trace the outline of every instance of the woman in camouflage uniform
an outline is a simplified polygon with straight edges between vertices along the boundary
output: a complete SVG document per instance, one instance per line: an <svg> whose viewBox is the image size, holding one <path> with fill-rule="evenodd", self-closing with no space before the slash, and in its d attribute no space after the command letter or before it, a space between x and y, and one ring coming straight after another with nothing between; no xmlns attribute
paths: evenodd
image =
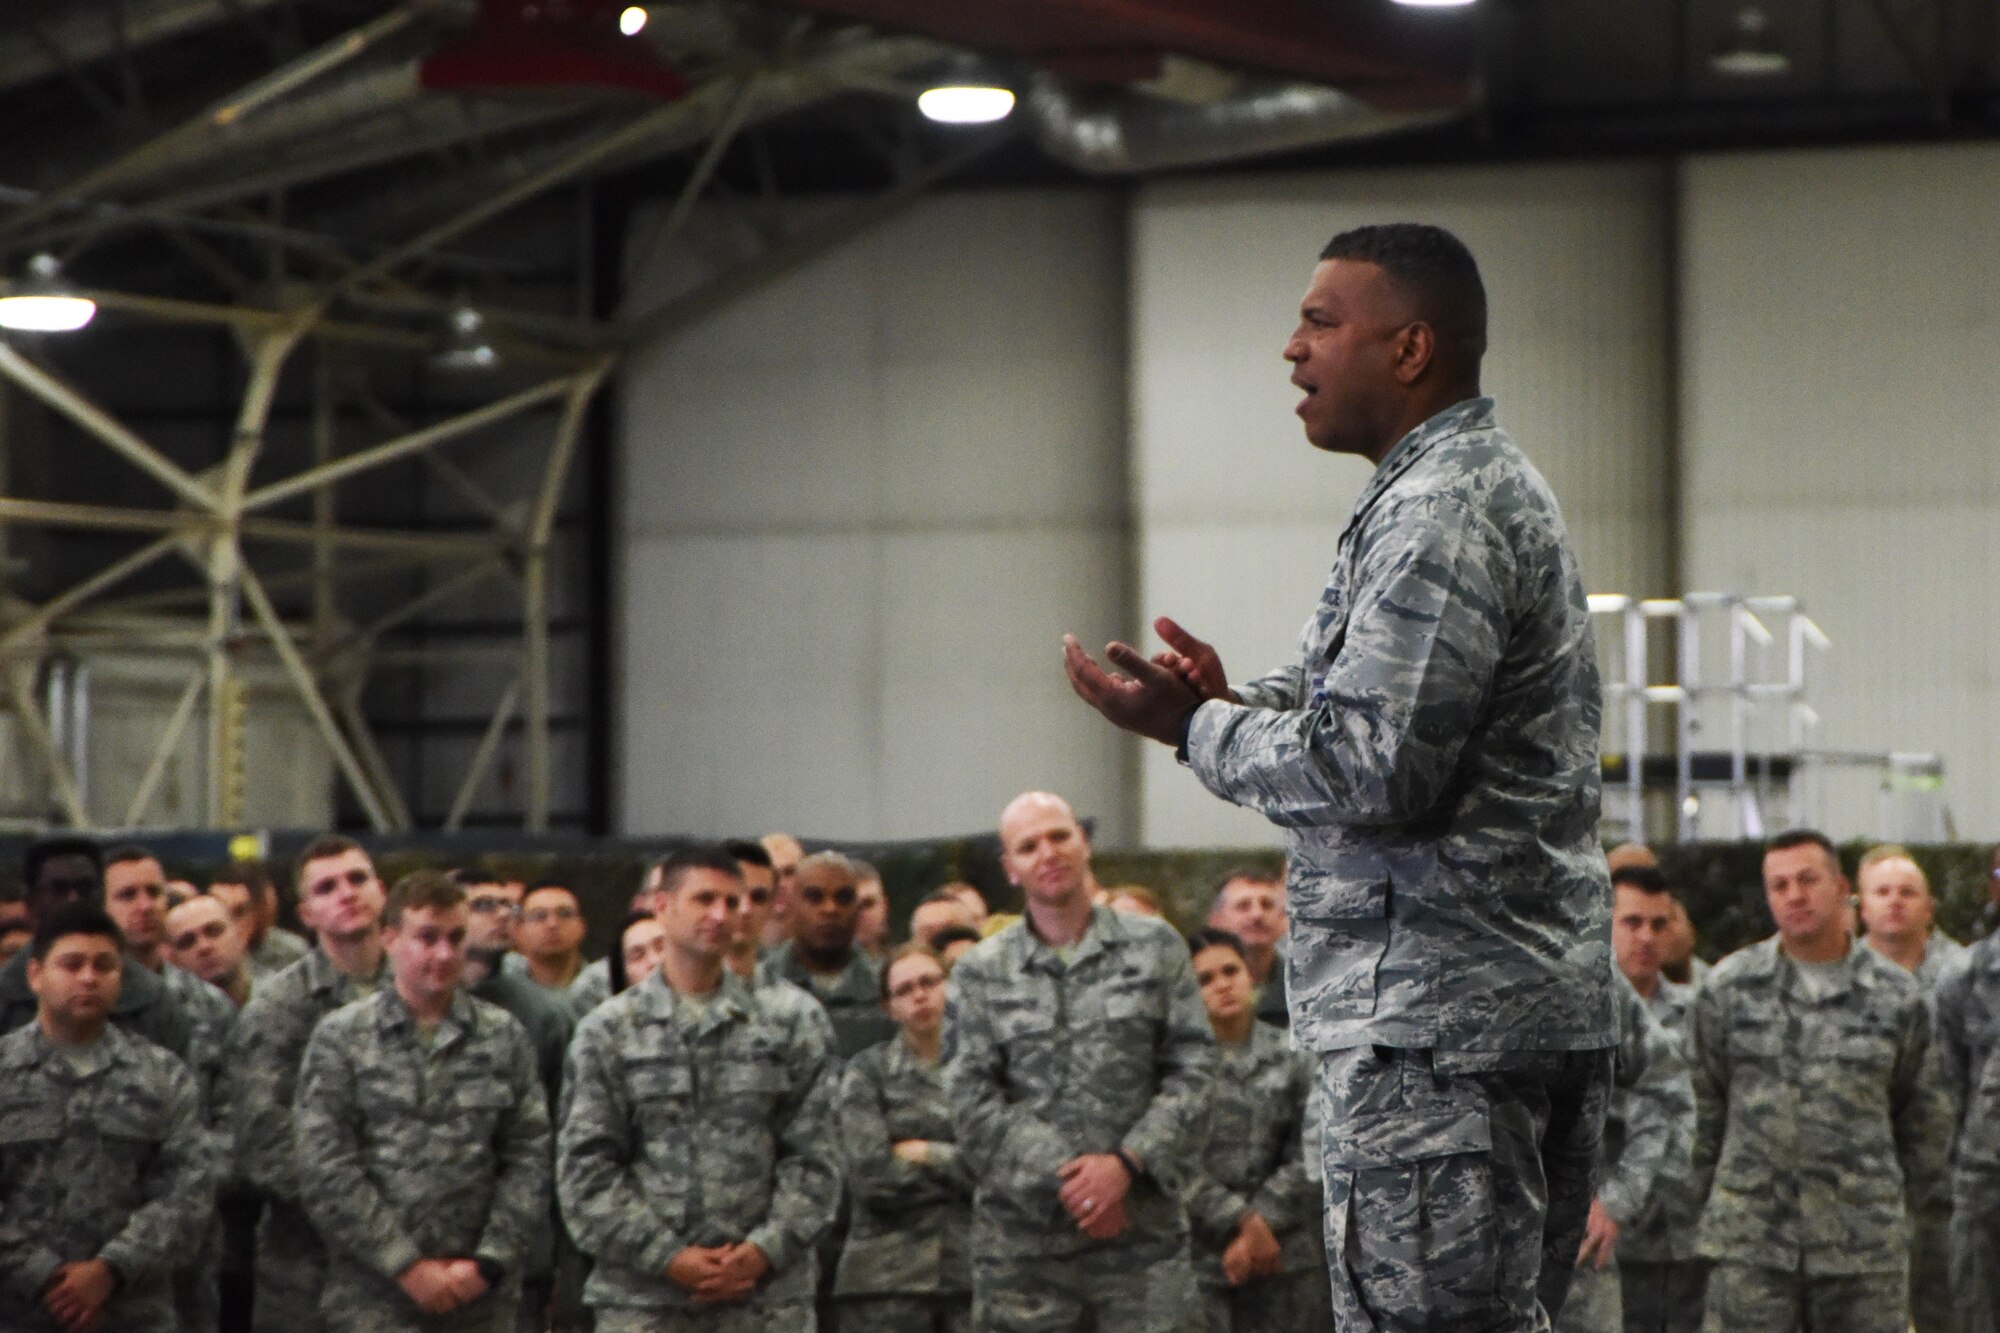
<svg viewBox="0 0 2000 1333"><path fill-rule="evenodd" d="M884 1007L900 1029L899 1036L861 1052L847 1067L840 1088L839 1115L852 1207L852 1226L838 1267L834 1289L842 1328L877 1333L962 1333L970 1327L970 1273L967 1252L972 1182L958 1155L940 1065L946 972L939 955L914 943L894 952L881 974Z"/></svg>

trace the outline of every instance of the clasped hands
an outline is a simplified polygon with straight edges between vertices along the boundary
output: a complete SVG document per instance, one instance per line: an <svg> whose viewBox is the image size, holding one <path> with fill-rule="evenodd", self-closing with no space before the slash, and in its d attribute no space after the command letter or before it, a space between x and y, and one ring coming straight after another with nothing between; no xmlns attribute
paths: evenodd
<svg viewBox="0 0 2000 1333"><path fill-rule="evenodd" d="M1253 1209L1245 1212L1239 1223L1236 1236L1225 1248L1221 1258L1226 1285L1238 1286L1257 1278L1276 1276L1281 1273L1281 1247L1265 1219Z"/></svg>
<svg viewBox="0 0 2000 1333"><path fill-rule="evenodd" d="M42 1288L40 1296L42 1306L66 1333L92 1333L101 1326L104 1309L116 1287L116 1277L110 1265L101 1259L63 1263L56 1268Z"/></svg>
<svg viewBox="0 0 2000 1333"><path fill-rule="evenodd" d="M1236 700L1215 649L1187 632L1169 617L1155 619L1154 628L1168 647L1150 659L1129 645L1115 641L1105 647L1105 658L1119 670L1106 672L1072 635L1064 635L1064 666L1076 694L1116 726L1174 747L1180 743L1189 715L1206 700Z"/></svg>
<svg viewBox="0 0 2000 1333"><path fill-rule="evenodd" d="M718 1304L745 1300L770 1270L770 1261L761 1248L749 1241L714 1246L690 1246L680 1251L666 1267L666 1276L692 1295L697 1305Z"/></svg>
<svg viewBox="0 0 2000 1333"><path fill-rule="evenodd" d="M1079 1156L1063 1164L1056 1173L1060 1180L1059 1199L1083 1235L1096 1240L1112 1240L1122 1232L1127 1222L1124 1200L1132 1184L1132 1175L1116 1153L1094 1153Z"/></svg>
<svg viewBox="0 0 2000 1333"><path fill-rule="evenodd" d="M489 1290L489 1286L477 1263L469 1258L426 1258L413 1263L397 1277L398 1285L424 1313L436 1315L446 1314L477 1299Z"/></svg>

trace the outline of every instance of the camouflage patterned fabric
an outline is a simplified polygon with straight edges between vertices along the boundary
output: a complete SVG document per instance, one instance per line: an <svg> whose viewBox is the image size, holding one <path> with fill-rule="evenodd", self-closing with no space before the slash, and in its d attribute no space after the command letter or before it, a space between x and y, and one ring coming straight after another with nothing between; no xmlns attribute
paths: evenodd
<svg viewBox="0 0 2000 1333"><path fill-rule="evenodd" d="M1208 1326L1219 1331L1302 1333L1332 1326L1322 1238L1321 1181L1307 1172L1303 1158L1304 1136L1318 1127L1308 1124L1314 1061L1290 1047L1284 1031L1259 1021L1243 1043L1220 1043L1209 1095L1211 1113L1208 1146L1183 1189L1191 1226L1191 1254ZM1283 1274L1228 1287L1221 1262L1224 1249L1235 1239L1243 1215L1253 1209L1263 1218L1281 1244Z"/></svg>
<svg viewBox="0 0 2000 1333"><path fill-rule="evenodd" d="M1989 935L1970 946L1938 984L1934 992L1941 1067L1957 1118L1962 1119L1975 1088L1979 1085L1988 1059L2000 1039L2000 933Z"/></svg>
<svg viewBox="0 0 2000 1333"><path fill-rule="evenodd" d="M114 1026L87 1048L57 1048L35 1024L0 1037L0 1327L15 1333L54 1333L58 1326L40 1305L40 1291L59 1264L102 1257L122 1279L106 1307L101 1328L119 1333L172 1333L178 1326L171 1291L171 1270L207 1235L220 1163L202 1117L195 1081L180 1059Z"/></svg>
<svg viewBox="0 0 2000 1333"><path fill-rule="evenodd" d="M1940 930L1934 928L1928 939L1924 956L1913 973L1928 994L1934 994L1945 977L1964 963L1968 948L1947 936Z"/></svg>
<svg viewBox="0 0 2000 1333"><path fill-rule="evenodd" d="M1813 1333L1907 1333L1907 1281L1903 1272L1818 1277L1743 1263L1716 1263L1709 1277L1707 1310L1702 1333L1741 1333L1762 1328L1790 1333L1802 1328Z"/></svg>
<svg viewBox="0 0 2000 1333"><path fill-rule="evenodd" d="M946 1085L964 1157L974 1179L974 1322L980 1329L1054 1330L1094 1317L1098 1328L1149 1330L1185 1316L1193 1294L1183 1193L1206 1142L1216 1044L1182 939L1164 922L1097 907L1066 960L1019 921L984 941L959 961L950 980ZM1060 1202L1058 1169L1073 1158L1122 1148L1146 1166L1123 1200L1129 1221L1121 1235L1105 1242L1083 1236ZM1160 1286L1161 1273L1175 1275L1171 1287Z"/></svg>
<svg viewBox="0 0 2000 1333"><path fill-rule="evenodd" d="M547 1215L551 1187L550 1134L546 1098L528 1036L511 1014L461 993L426 1044L408 1007L393 987L326 1017L311 1037L300 1074L294 1117L304 1209L328 1249L322 1312L326 1328L363 1333L413 1328L509 1333L514 1327L524 1264ZM395 1282L419 1258L491 1260L506 1275L496 1289L444 1317L425 1317Z"/></svg>
<svg viewBox="0 0 2000 1333"><path fill-rule="evenodd" d="M1959 1333L2000 1333L2000 1062L1987 1061L1967 1101L1952 1175L1953 1209L1950 1227L1950 1275ZM1975 956L1988 955L1987 940L1975 947Z"/></svg>
<svg viewBox="0 0 2000 1333"><path fill-rule="evenodd" d="M246 954L246 960L254 982L282 971L301 960L312 952L312 946L307 940L288 930L273 926L257 947Z"/></svg>
<svg viewBox="0 0 2000 1333"><path fill-rule="evenodd" d="M973 1180L953 1142L954 1132L940 1066L922 1063L899 1036L858 1054L842 1074L838 1102L839 1132L854 1215L832 1290L848 1310L850 1297L955 1296L968 1305L971 1285L968 1249ZM895 1156L893 1143L920 1138L931 1145L921 1166ZM846 1319L861 1329L876 1326L858 1311Z"/></svg>
<svg viewBox="0 0 2000 1333"><path fill-rule="evenodd" d="M728 972L695 1016L658 974L599 1006L580 1023L571 1047L557 1151L557 1186L564 1219L579 1247L597 1260L584 1296L598 1312L599 1327L811 1328L816 1275L813 1245L832 1220L841 1180L834 1114L835 1072L826 1018L815 1007L779 998ZM747 1241L763 1250L773 1270L739 1310L694 1312L689 1295L663 1275L667 1264L684 1248ZM728 1322L747 1310L758 1316L745 1324ZM795 1306L805 1310L805 1324L791 1323Z"/></svg>
<svg viewBox="0 0 2000 1333"><path fill-rule="evenodd" d="M184 1058L189 1054L192 1025L160 976L139 966L124 968L120 990L109 1020L121 1029L147 1039ZM35 1022L40 1002L27 985L26 973L31 950L23 948L0 969L0 1033L7 1033Z"/></svg>
<svg viewBox="0 0 2000 1333"><path fill-rule="evenodd" d="M228 1041L239 1011L221 991L190 972L167 964L160 974L190 1020L189 1067L195 1076L205 1125L211 1133L218 1162L233 1164L236 1158L235 1140L221 1102L220 1079ZM175 1302L185 1333L215 1333L220 1321L220 1291L217 1280L225 1251L220 1215L214 1218L194 1260L175 1273Z"/></svg>
<svg viewBox="0 0 2000 1333"><path fill-rule="evenodd" d="M313 1030L321 1019L364 992L317 949L287 969L260 981L250 1002L239 1013L223 1075L223 1099L235 1126L243 1173L265 1196L266 1206L258 1231L255 1261L256 1294L254 1324L257 1333L312 1333L321 1328L320 1301L326 1259L318 1237L301 1209L293 1104L299 1068ZM379 985L388 973L383 965L372 982Z"/></svg>
<svg viewBox="0 0 2000 1333"><path fill-rule="evenodd" d="M1209 701L1192 716L1186 759L1207 789L1286 828L1290 927L1288 987L1294 1030L1304 1048L1327 1053L1367 1044L1453 1051L1586 1050L1612 1046L1609 874L1598 842L1600 690L1586 597L1555 499L1541 476L1495 424L1492 400L1479 397L1435 415L1388 451L1356 503L1319 606L1301 634L1300 663L1236 689L1243 704Z"/></svg>
<svg viewBox="0 0 2000 1333"><path fill-rule="evenodd" d="M844 1061L897 1035L894 1027L881 1005L879 965L857 949L844 970L829 985L821 985L794 952L791 940L774 947L759 963L756 979L761 986L781 981L790 983L823 1005L834 1030L837 1052Z"/></svg>
<svg viewBox="0 0 2000 1333"><path fill-rule="evenodd" d="M1381 1333L1450 1333L1470 1329L1545 1330L1561 1310L1588 1214L1601 1132L1612 1087L1611 1051L1518 1053L1505 1068L1457 1069L1448 1054L1366 1046L1322 1055L1318 1075L1326 1185L1326 1232L1337 1326Z"/></svg>
<svg viewBox="0 0 2000 1333"><path fill-rule="evenodd" d="M1661 1171L1654 1185L1652 1206L1629 1218L1622 1218L1615 1254L1623 1300L1624 1333L1697 1333L1703 1317L1706 1262L1696 1256L1696 1233L1700 1201L1693 1197L1689 1180L1695 1112L1687 1045L1696 988L1661 979L1653 996L1642 1002L1658 1036L1671 1045L1671 1055L1657 1062L1647 1081L1651 1094L1626 1107L1626 1115L1651 1115L1670 1124L1674 1140L1670 1164Z"/></svg>
<svg viewBox="0 0 2000 1333"><path fill-rule="evenodd" d="M1836 973L1837 988L1814 998L1775 937L1723 959L1704 983L1696 1000L1692 1049L1698 1115L1692 1178L1704 1201L1699 1230L1700 1253L1720 1263L1709 1279L1708 1324L1777 1308L1778 1297L1734 1270L1753 1264L1798 1297L1784 1322L1735 1325L1786 1332L1819 1297L1811 1291L1814 1279L1873 1276L1876 1285L1852 1301L1857 1311L1879 1310L1892 1286L1905 1301L1911 1213L1943 1206L1950 1114L1932 1049L1930 1009L1915 979L1865 946L1853 945Z"/></svg>

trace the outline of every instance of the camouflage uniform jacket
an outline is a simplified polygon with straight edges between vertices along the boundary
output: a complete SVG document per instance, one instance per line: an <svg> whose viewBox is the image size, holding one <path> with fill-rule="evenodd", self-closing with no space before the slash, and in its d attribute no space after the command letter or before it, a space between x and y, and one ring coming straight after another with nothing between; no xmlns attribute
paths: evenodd
<svg viewBox="0 0 2000 1333"><path fill-rule="evenodd" d="M503 956L500 971L504 974L514 976L535 987L544 995L567 1006L575 1020L579 1020L610 997L609 959L600 959L583 964L569 983L559 986L545 986L533 979L527 959L517 952L510 951Z"/></svg>
<svg viewBox="0 0 2000 1333"><path fill-rule="evenodd" d="M1491 399L1469 399L1433 417L1390 448L1356 502L1319 605L1301 634L1300 662L1236 689L1241 702L1208 701L1192 717L1183 753L1199 780L1217 796L1262 813L1288 831L1289 996L1298 1040L1308 1050L1331 1051L1365 1044L1466 1053L1459 1068L1497 1067L1494 1052L1599 1049L1613 1045L1609 879L1597 837L1601 703L1593 637L1581 579L1553 493L1494 420Z"/></svg>
<svg viewBox="0 0 2000 1333"><path fill-rule="evenodd" d="M358 995L354 982L337 968L324 952L314 949L299 962L259 982L251 1001L238 1013L223 1074L223 1099L235 1130L243 1174L286 1216L266 1218L304 1242L309 1236L300 1207L301 1195L293 1120L293 1104L299 1070L312 1032L321 1019ZM386 985L386 962L377 972L378 981Z"/></svg>
<svg viewBox="0 0 2000 1333"><path fill-rule="evenodd" d="M1696 1231L1700 1201L1693 1196L1688 1176L1694 1130L1695 1110L1688 1046L1696 988L1661 978L1652 997L1642 1000L1658 1048L1642 1085L1628 1096L1622 1088L1613 1090L1612 1114L1663 1121L1673 1139L1654 1190L1653 1205L1622 1224L1615 1251L1620 1258L1657 1263L1685 1261L1697 1258Z"/></svg>
<svg viewBox="0 0 2000 1333"><path fill-rule="evenodd" d="M961 1149L976 1181L974 1213L981 1249L1004 1249L1021 1256L1073 1256L1100 1245L1080 1233L1059 1200L1058 1168L1079 1155L1129 1149L1146 1170L1125 1198L1129 1224L1113 1246L1174 1246L1187 1231L1182 1193L1206 1146L1216 1045L1182 939L1162 921L1097 908L1066 962L1021 920L965 954L952 974L946 1082Z"/></svg>
<svg viewBox="0 0 2000 1333"><path fill-rule="evenodd" d="M1986 1064L2000 1038L2000 934L1989 934L1971 946L1938 984L1935 993L1935 1009L1942 1070L1956 1115L1962 1121L1974 1090L1980 1085Z"/></svg>
<svg viewBox="0 0 2000 1333"><path fill-rule="evenodd" d="M913 1055L900 1035L855 1056L843 1073L838 1101L839 1127L853 1209L850 1231L837 1270L834 1293L841 1296L922 1295L970 1291L969 1242L972 1180L957 1147L940 1065L926 1064ZM925 1163L918 1165L896 1157L891 1145L911 1138L929 1142Z"/></svg>
<svg viewBox="0 0 2000 1333"><path fill-rule="evenodd" d="M151 1041L184 1058L189 1054L191 1035L189 1019L160 976L134 964L123 967L120 991L109 1018L113 1025ZM0 969L0 1034L35 1023L40 1002L27 985L26 973L31 951L24 947Z"/></svg>
<svg viewBox="0 0 2000 1333"><path fill-rule="evenodd" d="M1934 927L1927 941L1925 953L1913 973L1926 992L1933 995L1944 978L1962 964L1969 949Z"/></svg>
<svg viewBox="0 0 2000 1333"><path fill-rule="evenodd" d="M879 965L857 948L843 971L829 984L822 985L798 957L790 940L774 948L759 964L758 983L789 982L824 1007L833 1029L838 1052L844 1061L899 1034L882 1007Z"/></svg>
<svg viewBox="0 0 2000 1333"><path fill-rule="evenodd" d="M1618 1253L1627 1254L1623 1233L1654 1217L1671 1182L1685 1178L1690 1158L1694 1114L1692 1082L1678 1039L1653 1020L1644 1001L1620 973L1616 984L1620 1040L1614 1055L1614 1084L1600 1150L1597 1197L1621 1228Z"/></svg>
<svg viewBox="0 0 2000 1333"><path fill-rule="evenodd" d="M1922 989L1910 975L1858 942L1849 949L1839 989L1813 1000L1803 991L1797 969L1772 937L1718 963L1696 998L1692 1054L1697 1116L1692 1177L1701 1198L1699 1254L1814 1276L1893 1272L1908 1262L1910 1208L1935 1209L1948 1199L1945 1165L1950 1116L1931 1048L1931 1017Z"/></svg>
<svg viewBox="0 0 2000 1333"><path fill-rule="evenodd" d="M190 972L167 963L159 974L189 1020L190 1036L187 1061L196 1078L207 1122L219 1132L223 1119L219 1085L228 1041L238 1014L235 1004L219 989Z"/></svg>
<svg viewBox="0 0 2000 1333"><path fill-rule="evenodd" d="M304 1208L330 1253L325 1303L415 1313L394 1279L421 1258L466 1257L493 1261L516 1283L547 1210L550 1191L550 1127L544 1091L528 1036L516 1020L498 1007L459 993L426 1047L415 1018L393 985L328 1016L316 1027L304 1058L295 1105L295 1129Z"/></svg>
<svg viewBox="0 0 2000 1333"><path fill-rule="evenodd" d="M102 1258L119 1274L120 1284L103 1312L106 1330L171 1333L176 1327L169 1275L203 1240L211 1220L218 1162L202 1123L195 1083L184 1064L155 1045L112 1027L76 1061L47 1040L37 1023L0 1038L0 1328L24 1331L57 1329L40 1304L40 1290L61 1263Z"/></svg>
<svg viewBox="0 0 2000 1333"><path fill-rule="evenodd" d="M751 1303L810 1299L817 1285L813 1246L839 1207L841 1179L834 1113L835 1076L830 1029L818 1008L773 995L727 971L690 1030L675 1012L682 1002L659 973L602 1004L581 1022L571 1046L557 1150L557 1188L564 1219L579 1248L597 1260L584 1294L592 1306L689 1309L689 1294L663 1275L667 1265L683 1248L749 1241L762 1250L773 1267Z"/></svg>
<svg viewBox="0 0 2000 1333"><path fill-rule="evenodd" d="M312 945L297 934L280 927L273 926L256 948L247 953L246 960L254 979L273 976L291 966L313 951Z"/></svg>
<svg viewBox="0 0 2000 1333"><path fill-rule="evenodd" d="M1321 1225L1319 1180L1306 1171L1303 1155L1316 1062L1289 1046L1285 1031L1259 1020L1244 1043L1220 1043L1208 1099L1211 1111L1207 1149L1186 1181L1183 1193L1190 1219L1196 1276L1207 1287L1224 1285L1221 1254L1234 1237L1245 1213L1254 1209L1280 1240L1284 1272L1312 1271L1325 1262L1315 1237Z"/></svg>

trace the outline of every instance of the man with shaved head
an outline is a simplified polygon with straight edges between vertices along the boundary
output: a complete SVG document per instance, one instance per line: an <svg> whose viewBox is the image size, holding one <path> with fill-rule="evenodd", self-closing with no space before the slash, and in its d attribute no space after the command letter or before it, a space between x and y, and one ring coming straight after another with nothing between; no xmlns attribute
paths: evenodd
<svg viewBox="0 0 2000 1333"><path fill-rule="evenodd" d="M952 970L952 1053L946 1077L962 1157L974 1178L974 1320L989 1333L1058 1333L1090 1329L1137 1333L1178 1333L1195 1298L1183 1189L1205 1146L1215 1040L1183 940L1166 922L1094 905L1090 840L1066 801L1048 792L1028 792L1008 804L1000 823L1003 869L1025 897L1024 917L974 948Z"/></svg>
<svg viewBox="0 0 2000 1333"><path fill-rule="evenodd" d="M1388 1333L1422 1329L1538 1330L1558 1318L1586 1223L1615 1043L1608 873L1599 843L1601 694L1585 586L1554 492L1503 430L1481 384L1488 304L1476 261L1460 239L1434 225L1395 223L1344 230L1322 249L1282 355L1303 395L1295 408L1313 448L1363 457L1374 471L1357 499L1295 659L1264 678L1232 685L1216 650L1164 616L1153 624L1168 648L1151 659L1125 643L1108 646L1109 673L1071 637L1063 651L1074 690L1115 725L1170 746L1213 795L1265 815L1285 831L1290 854L1290 1010L1299 1044L1320 1054L1328 1219L1335 1309L1343 1324Z"/></svg>

